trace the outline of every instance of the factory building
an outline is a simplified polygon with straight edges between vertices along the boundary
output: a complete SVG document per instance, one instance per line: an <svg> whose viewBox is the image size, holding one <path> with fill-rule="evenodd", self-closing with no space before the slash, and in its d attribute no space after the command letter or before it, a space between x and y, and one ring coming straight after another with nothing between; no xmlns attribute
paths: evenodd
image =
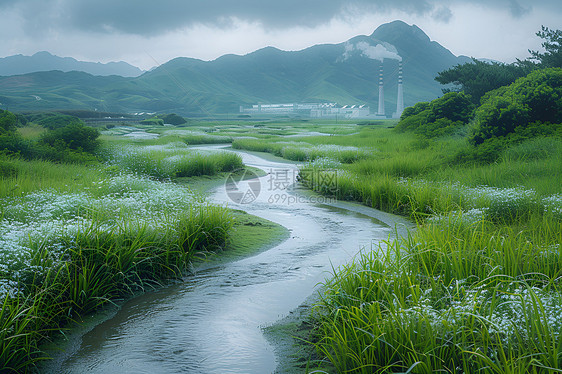
<svg viewBox="0 0 562 374"><path fill-rule="evenodd" d="M384 85L384 77L383 64L381 63L379 74L378 95L378 109L376 113L371 114L369 107L363 104L353 105L345 105L341 106L336 103L296 103L274 104L259 104L248 107L240 106L240 113L244 114L265 115L297 115L314 118L353 119L374 119L399 118L404 110L403 87L403 71L402 62L398 61L398 84L397 91L396 110L391 116L387 116L385 112Z"/></svg>
<svg viewBox="0 0 562 374"><path fill-rule="evenodd" d="M299 115L314 118L347 118L351 119L356 118L364 118L369 116L370 110L368 106L362 105L346 105L342 106L335 103L287 103L285 104L258 104L251 107L240 107L240 113L247 114L251 114L290 115Z"/></svg>

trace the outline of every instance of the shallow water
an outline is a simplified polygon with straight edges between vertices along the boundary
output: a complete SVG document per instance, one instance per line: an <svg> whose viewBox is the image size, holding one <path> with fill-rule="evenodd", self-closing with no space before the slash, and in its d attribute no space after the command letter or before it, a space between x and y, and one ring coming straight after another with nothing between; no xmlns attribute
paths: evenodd
<svg viewBox="0 0 562 374"><path fill-rule="evenodd" d="M250 188L255 196L259 185L259 195L256 200L242 205L233 202L224 186L216 190L210 199L281 224L290 230L290 238L276 247L249 258L208 268L178 284L130 300L111 318L100 324L84 335L80 342L58 359L50 372L69 373L272 373L276 366L276 358L271 347L262 334L262 328L286 316L316 290L320 282L329 277L332 268L349 261L364 248L370 249L373 242L388 238L394 229L370 216L373 211L363 207L352 208L360 213L339 207L312 203L309 197L295 198L299 192L284 189L294 175L295 165L265 160L254 155L242 153L245 164L263 169L270 174L257 180L240 182L240 191ZM219 148L211 145L205 149Z"/></svg>

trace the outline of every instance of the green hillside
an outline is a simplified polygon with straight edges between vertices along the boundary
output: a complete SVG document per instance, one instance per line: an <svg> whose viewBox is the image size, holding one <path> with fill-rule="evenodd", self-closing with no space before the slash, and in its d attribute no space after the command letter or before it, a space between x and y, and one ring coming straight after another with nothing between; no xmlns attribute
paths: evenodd
<svg viewBox="0 0 562 374"><path fill-rule="evenodd" d="M404 81L404 100L406 106L433 99L441 94L441 86L433 80L438 72L467 61L467 58L457 57L436 42L431 42L428 36L416 26L411 26L399 21L380 26L371 36L358 36L345 43L318 45L299 51L284 51L271 47L264 48L244 56L226 55L209 62L190 58L176 58L147 73L135 78L93 76L85 73L52 71L0 78L0 103L11 110L93 109L108 111L133 112L172 111L183 115L238 112L239 107L259 103L311 102L328 101L343 104L366 104L376 109L378 101L378 78L380 62L356 51L346 57L346 50L358 44L375 46L384 42L392 45L403 59ZM384 59L386 112L391 114L396 102L398 63L396 59Z"/></svg>

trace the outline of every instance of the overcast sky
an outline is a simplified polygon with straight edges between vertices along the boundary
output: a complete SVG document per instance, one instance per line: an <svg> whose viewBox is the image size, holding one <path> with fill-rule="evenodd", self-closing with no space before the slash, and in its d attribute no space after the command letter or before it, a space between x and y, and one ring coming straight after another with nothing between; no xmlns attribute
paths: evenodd
<svg viewBox="0 0 562 374"><path fill-rule="evenodd" d="M87 61L125 61L145 70L179 56L211 60L228 53L245 54L266 46L272 46L285 50L299 50L320 43L340 43L358 35L370 35L379 25L398 19L418 26L433 39L456 54L509 62L528 57L527 49L540 50L541 39L534 34L544 25L552 29L562 29L562 0L255 0L0 0L0 57L18 54L30 55L45 50L57 55Z"/></svg>

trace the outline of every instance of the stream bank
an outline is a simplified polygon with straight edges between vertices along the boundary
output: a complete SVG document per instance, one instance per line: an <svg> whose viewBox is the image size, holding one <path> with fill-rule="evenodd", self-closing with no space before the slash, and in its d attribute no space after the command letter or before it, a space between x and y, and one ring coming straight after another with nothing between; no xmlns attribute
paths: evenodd
<svg viewBox="0 0 562 374"><path fill-rule="evenodd" d="M287 228L291 234L288 239L253 256L211 266L196 273L183 282L136 298L128 302L111 318L96 326L82 337L79 346L61 362L58 372L73 373L106 373L110 372L131 373L270 373L281 367L283 359L263 335L263 329L288 316L318 290L318 285L330 276L333 269L352 260L363 250L371 250L377 243L394 235L401 219L355 204L328 201L308 192L286 188L287 177L296 175L296 165L279 160L267 160L254 154L238 152L246 165L264 170L266 175L247 180L235 180L232 185L221 186L210 195L211 200L265 219ZM237 200L241 195L250 196L251 200ZM221 149L216 146L207 146L206 150Z"/></svg>

